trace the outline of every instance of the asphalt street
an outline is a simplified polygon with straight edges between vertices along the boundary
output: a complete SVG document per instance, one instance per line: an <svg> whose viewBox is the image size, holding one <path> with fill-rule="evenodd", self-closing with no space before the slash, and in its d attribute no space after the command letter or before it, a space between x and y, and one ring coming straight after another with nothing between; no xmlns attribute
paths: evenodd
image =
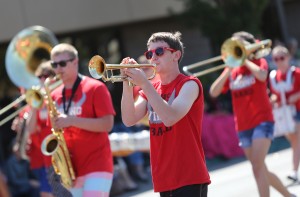
<svg viewBox="0 0 300 197"><path fill-rule="evenodd" d="M208 196L211 197L253 197L257 197L258 194L254 178L252 174L251 167L250 163L243 158L239 158L231 161L231 163L227 163L225 166L210 170L210 174L212 183L209 185ZM266 163L270 171L274 172L281 180L291 193L295 194L300 197L300 182L294 183L287 179L287 175L290 171L291 167L291 149L288 148L268 154L266 159ZM149 183L145 184L146 183L140 184L140 189L137 191L127 193L117 196L120 197L158 197L159 194L153 192L151 180ZM281 197L282 195L275 190L276 189L270 188L271 197Z"/></svg>

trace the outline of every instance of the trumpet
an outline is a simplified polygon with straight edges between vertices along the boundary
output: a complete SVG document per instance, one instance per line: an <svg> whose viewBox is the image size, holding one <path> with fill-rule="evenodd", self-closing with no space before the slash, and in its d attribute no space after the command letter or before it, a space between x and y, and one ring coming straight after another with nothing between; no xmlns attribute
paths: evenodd
<svg viewBox="0 0 300 197"><path fill-rule="evenodd" d="M108 82L106 81L111 81L112 83L116 82L120 82L128 80L126 76L118 75L114 75L114 70L118 70L126 68L151 68L153 71L151 75L146 78L150 80L154 78L156 74L156 65L154 64L106 64L104 59L100 56L99 55L95 55L90 59L88 67L90 73L92 77L98 79L102 78L103 81Z"/></svg>
<svg viewBox="0 0 300 197"><path fill-rule="evenodd" d="M216 57L215 57L186 66L183 67L183 70L186 74L196 76L194 77L199 77L221 69L227 66L234 68L238 67L243 65L245 60L250 57L256 59L258 59L268 55L271 50L272 41L269 39L263 40L257 43L246 45L238 39L233 37L228 39L222 44L221 49L221 55ZM191 70L214 62L221 61L223 60L224 64L204 70L199 72L193 73Z"/></svg>

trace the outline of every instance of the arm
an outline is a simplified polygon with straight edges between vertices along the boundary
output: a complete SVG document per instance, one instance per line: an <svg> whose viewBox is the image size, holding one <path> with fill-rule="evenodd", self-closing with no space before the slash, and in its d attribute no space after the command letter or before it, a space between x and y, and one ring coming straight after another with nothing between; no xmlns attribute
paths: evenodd
<svg viewBox="0 0 300 197"><path fill-rule="evenodd" d="M216 97L220 95L225 84L231 73L232 68L227 67L223 72L214 82L211 86L210 91L211 92L209 92L212 97Z"/></svg>
<svg viewBox="0 0 300 197"><path fill-rule="evenodd" d="M255 77L257 79L260 81L264 81L266 80L268 75L268 71L261 68L257 65L251 61L250 62L247 58L245 61L245 65L252 73Z"/></svg>
<svg viewBox="0 0 300 197"><path fill-rule="evenodd" d="M56 128L64 128L69 127L71 126L90 131L94 132L98 132L102 131L109 132L111 131L114 123L114 116L112 115L107 115L102 117L94 118L87 118L72 116L68 116L64 114L60 114L57 118L54 118L54 120Z"/></svg>
<svg viewBox="0 0 300 197"><path fill-rule="evenodd" d="M147 96L149 102L153 108L153 109L157 114L160 118L163 123L167 126L172 126L186 115L195 101L198 97L199 93L199 87L197 83L195 81L191 80L191 81L186 82L182 87L178 95L172 103L170 106L165 100L164 101L161 97L156 91L152 85L146 84L142 88Z"/></svg>
<svg viewBox="0 0 300 197"><path fill-rule="evenodd" d="M134 100L133 91L133 87L131 87L129 86L127 81L126 81L124 82L123 83L123 91L121 103L121 111L122 119L123 123L127 126L132 126L134 125L145 116L146 112L147 101L143 98L140 95L138 98L135 103Z"/></svg>
<svg viewBox="0 0 300 197"><path fill-rule="evenodd" d="M30 110L28 118L26 122L26 132L31 133L35 132L37 130L36 126L37 128L37 109L33 108L30 109L32 110Z"/></svg>
<svg viewBox="0 0 300 197"><path fill-rule="evenodd" d="M297 92L289 96L288 101L288 103L295 104L300 98L300 92Z"/></svg>

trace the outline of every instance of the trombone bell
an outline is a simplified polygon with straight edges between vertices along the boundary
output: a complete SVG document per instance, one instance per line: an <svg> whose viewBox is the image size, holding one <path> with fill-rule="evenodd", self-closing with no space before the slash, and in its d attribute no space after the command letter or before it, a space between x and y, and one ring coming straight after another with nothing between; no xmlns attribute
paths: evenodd
<svg viewBox="0 0 300 197"><path fill-rule="evenodd" d="M106 82L107 81L111 81L112 83L117 82L127 81L127 76L118 75L114 75L113 71L115 70L119 70L127 68L142 68L140 69L146 68L150 68L154 69L151 76L147 76L147 79L150 80L154 78L156 74L156 70L155 69L156 65L152 64L106 64L104 59L100 56L98 55L94 55L90 60L88 65L89 71L92 77L97 79L101 79Z"/></svg>

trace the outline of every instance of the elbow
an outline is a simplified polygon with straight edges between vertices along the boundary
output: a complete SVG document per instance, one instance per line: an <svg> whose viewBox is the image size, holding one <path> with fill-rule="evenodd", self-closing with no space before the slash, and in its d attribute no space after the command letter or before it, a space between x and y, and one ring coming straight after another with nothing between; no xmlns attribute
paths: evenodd
<svg viewBox="0 0 300 197"><path fill-rule="evenodd" d="M167 119L162 121L165 126L167 127L171 127L172 126L178 122L178 120L171 117L172 118L167 118Z"/></svg>
<svg viewBox="0 0 300 197"><path fill-rule="evenodd" d="M219 96L219 94L215 91L212 89L209 90L209 95L213 98L215 98Z"/></svg>
<svg viewBox="0 0 300 197"><path fill-rule="evenodd" d="M127 127L130 127L135 125L135 122L130 121L123 118L122 119L123 124Z"/></svg>

